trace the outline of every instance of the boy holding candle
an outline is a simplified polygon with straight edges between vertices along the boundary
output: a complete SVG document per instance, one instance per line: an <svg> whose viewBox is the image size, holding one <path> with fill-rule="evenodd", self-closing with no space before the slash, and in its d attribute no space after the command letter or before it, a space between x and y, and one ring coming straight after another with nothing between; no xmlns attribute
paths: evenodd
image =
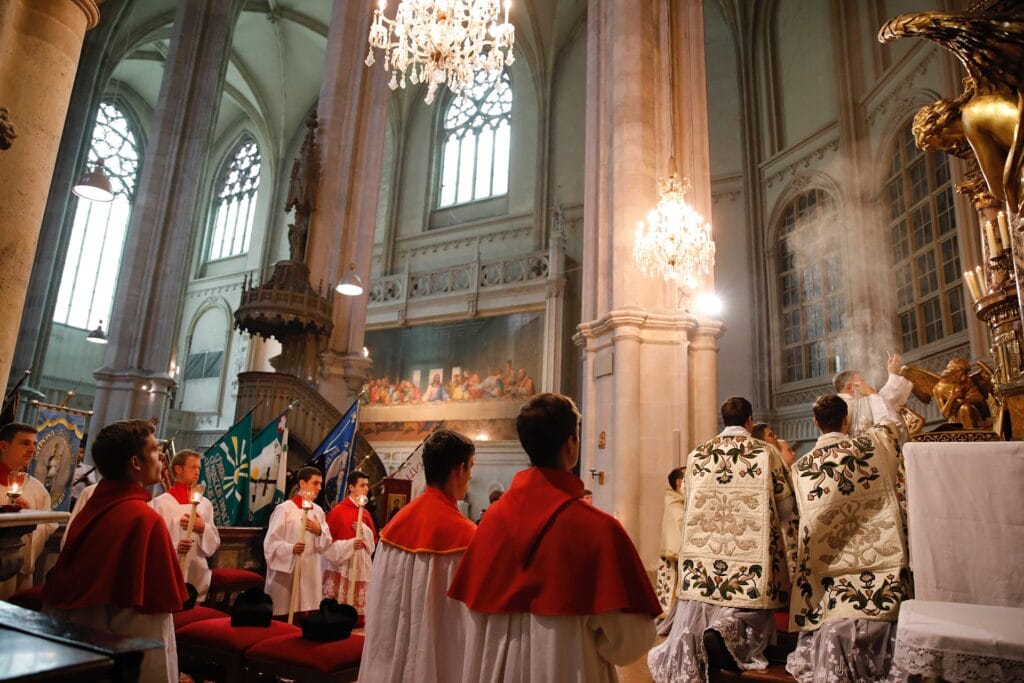
<svg viewBox="0 0 1024 683"><path fill-rule="evenodd" d="M185 580L196 588L200 603L206 599L212 574L208 560L220 546L220 536L215 524L212 504L202 493L200 489L194 489L199 479L201 467L201 456L197 451L183 450L177 453L170 463L170 469L175 481L168 491L154 499L151 504L168 526L171 539L177 550L185 576Z"/></svg>
<svg viewBox="0 0 1024 683"><path fill-rule="evenodd" d="M369 492L369 479L365 473L355 469L348 476L346 482L347 496L331 509L327 516L327 522L333 542L324 562L323 589L324 596L333 598L342 603L351 604L360 616L365 616L366 593L371 570L372 558L377 539L377 533L369 511L365 509L365 502ZM361 524L357 527L356 521L361 515Z"/></svg>
<svg viewBox="0 0 1024 683"><path fill-rule="evenodd" d="M111 423L102 429L92 444L92 458L103 478L68 530L66 542L53 569L48 574L42 597L48 612L75 623L120 635L163 641L164 649L145 651L139 681L178 681L176 646L171 612L180 611L188 596L179 563L164 521L149 505L150 493L144 488L160 481L161 465L153 423L140 419Z"/></svg>
<svg viewBox="0 0 1024 683"><path fill-rule="evenodd" d="M0 430L0 504L13 504L25 509L45 511L50 509L51 497L41 482L24 472L34 456L37 446L36 428L23 423L9 423ZM57 528L57 524L40 524L22 538L25 544L22 549L23 561L21 568L15 575L0 583L0 599L6 599L18 591L32 586L35 563L42 551L47 539Z"/></svg>
<svg viewBox="0 0 1024 683"><path fill-rule="evenodd" d="M298 471L299 493L295 497L278 505L271 517L264 542L264 551L267 564L266 591L273 601L273 615L278 616L288 615L292 606L293 578L297 568L301 566L293 610L300 613L319 609L322 593L321 556L331 544L331 537L323 509L311 501L319 494L323 480L322 473L317 468L306 466Z"/></svg>

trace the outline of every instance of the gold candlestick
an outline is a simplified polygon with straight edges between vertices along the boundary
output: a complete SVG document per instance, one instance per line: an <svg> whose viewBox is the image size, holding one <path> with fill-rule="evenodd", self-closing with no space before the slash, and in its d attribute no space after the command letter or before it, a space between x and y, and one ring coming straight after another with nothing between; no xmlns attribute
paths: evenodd
<svg viewBox="0 0 1024 683"><path fill-rule="evenodd" d="M355 583L356 551L354 548L353 553L350 563L348 578L348 589L347 604L354 605ZM362 516L364 508L367 502L367 496L359 496L356 498L357 508L357 515L355 531L355 540L361 540L361 532Z"/></svg>
<svg viewBox="0 0 1024 683"><path fill-rule="evenodd" d="M192 538L195 520L197 515L197 508L201 500L205 487L203 484L198 484L191 487L191 498L190 502L191 508L189 519L185 535L183 540L191 540ZM188 552L179 552L179 563L184 573Z"/></svg>
<svg viewBox="0 0 1024 683"><path fill-rule="evenodd" d="M290 597L289 610L287 620L287 624L292 624L299 590L302 564L300 556L295 555L295 563ZM299 494L303 497L302 510L303 510L301 528L300 532L299 543L305 543L306 533L306 526L309 512L312 508L312 502L306 491Z"/></svg>

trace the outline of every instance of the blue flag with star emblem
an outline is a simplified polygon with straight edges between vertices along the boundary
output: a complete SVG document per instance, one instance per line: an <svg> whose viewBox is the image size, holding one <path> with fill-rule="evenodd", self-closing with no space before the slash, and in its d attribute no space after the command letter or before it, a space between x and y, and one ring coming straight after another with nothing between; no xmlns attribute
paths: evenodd
<svg viewBox="0 0 1024 683"><path fill-rule="evenodd" d="M213 505L216 526L230 526L247 521L242 519L249 493L249 473L252 432L252 411L248 412L241 420L234 425L207 451L202 460L202 468L200 480L206 484L205 495Z"/></svg>

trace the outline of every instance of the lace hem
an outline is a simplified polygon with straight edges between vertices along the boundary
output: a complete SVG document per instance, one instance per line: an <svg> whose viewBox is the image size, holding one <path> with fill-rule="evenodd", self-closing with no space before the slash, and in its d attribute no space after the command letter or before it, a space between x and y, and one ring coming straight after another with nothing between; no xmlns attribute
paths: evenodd
<svg viewBox="0 0 1024 683"><path fill-rule="evenodd" d="M890 681L906 681L909 676L916 675L958 683L967 681L1006 682L1024 680L1024 661L1004 659L995 657L952 651L924 648L898 642L893 659Z"/></svg>

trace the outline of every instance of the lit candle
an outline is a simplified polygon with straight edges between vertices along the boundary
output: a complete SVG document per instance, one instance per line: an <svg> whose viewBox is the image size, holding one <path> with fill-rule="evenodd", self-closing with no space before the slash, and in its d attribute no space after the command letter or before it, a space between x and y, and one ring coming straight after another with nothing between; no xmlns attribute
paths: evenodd
<svg viewBox="0 0 1024 683"><path fill-rule="evenodd" d="M975 267L975 272L980 293L983 295L987 294L989 289L987 280L986 279L982 267L979 265Z"/></svg>
<svg viewBox="0 0 1024 683"><path fill-rule="evenodd" d="M966 285L973 300L978 300L981 296L979 286L975 278L975 273L970 270L963 272L963 278Z"/></svg>
<svg viewBox="0 0 1024 683"><path fill-rule="evenodd" d="M996 258L1002 251L1000 247L992 221L987 221L985 225L989 249L989 258Z"/></svg>
<svg viewBox="0 0 1024 683"><path fill-rule="evenodd" d="M1001 211L997 213L997 218L1000 236L1005 249L1010 249L1012 246L1006 214Z"/></svg>
<svg viewBox="0 0 1024 683"><path fill-rule="evenodd" d="M202 494L205 488L204 484L197 484L191 488L191 501L190 499L191 510L189 514L189 520L183 540L191 540L193 535L194 525L197 514L197 508L202 498ZM187 552L183 553L179 551L179 563L184 572Z"/></svg>

